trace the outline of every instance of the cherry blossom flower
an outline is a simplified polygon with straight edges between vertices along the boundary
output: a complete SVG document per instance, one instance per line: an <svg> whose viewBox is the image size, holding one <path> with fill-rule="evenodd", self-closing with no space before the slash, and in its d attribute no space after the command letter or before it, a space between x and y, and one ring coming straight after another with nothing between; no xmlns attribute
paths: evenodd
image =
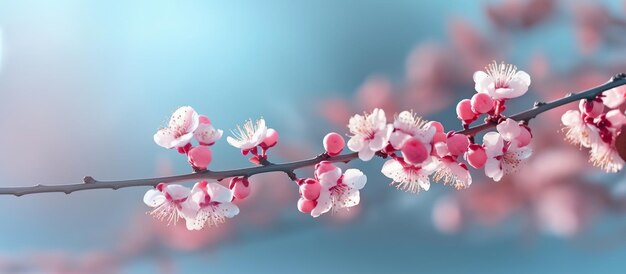
<svg viewBox="0 0 626 274"><path fill-rule="evenodd" d="M596 123L596 127L591 127L590 142L590 162L595 166L599 167L607 172L618 172L623 168L624 160L619 156L615 146L615 141L617 136L620 132L622 127L626 122L626 117L618 109L609 111L609 112L595 119Z"/></svg>
<svg viewBox="0 0 626 274"><path fill-rule="evenodd" d="M377 108L370 114L359 115L357 114L350 118L348 126L351 134L353 134L347 144L349 149L358 153L360 159L364 161L368 161L372 159L376 152L381 150L386 147L391 133L393 129L391 125L387 125L385 114L383 110Z"/></svg>
<svg viewBox="0 0 626 274"><path fill-rule="evenodd" d="M475 90L480 93L485 93L489 95L494 99L508 99L518 97L526 93L531 82L530 76L525 71L518 71L515 66L507 64L498 64L494 61L485 68L485 71L478 71L474 73L473 78L475 82Z"/></svg>
<svg viewBox="0 0 626 274"><path fill-rule="evenodd" d="M393 180L391 184L397 188L404 191L414 193L419 193L421 189L428 191L430 187L429 175L433 173L437 167L437 164L429 158L430 159L423 164L414 165L407 163L401 159L392 159L385 162L381 171L385 176Z"/></svg>
<svg viewBox="0 0 626 274"><path fill-rule="evenodd" d="M429 144L436 132L436 128L433 126L426 126L427 122L423 120L419 117L408 111L404 111L395 117L393 125L393 131L390 136L389 141L393 148L397 149L401 149L405 142L411 137L415 137L423 143L425 144ZM430 154L430 146L428 146L428 151Z"/></svg>
<svg viewBox="0 0 626 274"><path fill-rule="evenodd" d="M163 128L157 131L157 132L154 136L154 141L160 146L170 149L176 147L182 147L188 144L194 136L194 132L199 127L199 115L191 106L184 106L176 110L171 117L167 128Z"/></svg>
<svg viewBox="0 0 626 274"><path fill-rule="evenodd" d="M239 213L239 208L231 202L233 198L233 194L231 190L221 185L215 181L202 181L195 184L191 191L190 198L187 206L183 208L183 215L186 220L186 225L189 230L200 230L206 226L213 227L225 222L225 218L232 218Z"/></svg>
<svg viewBox="0 0 626 274"><path fill-rule="evenodd" d="M594 127L581 117L581 113L577 110L568 110L561 116L561 121L564 126L563 130L566 136L566 140L573 144L588 148L591 144L590 137L591 134L596 134L596 132L590 130Z"/></svg>
<svg viewBox="0 0 626 274"><path fill-rule="evenodd" d="M504 122L500 123L497 127L498 132L490 132L484 135L483 142L487 159L485 166L485 174L495 181L500 181L503 175L511 173L517 170L523 161L531 155L532 150L526 146L519 146L517 139L522 131L521 126L511 119L508 119Z"/></svg>
<svg viewBox="0 0 626 274"><path fill-rule="evenodd" d="M177 222L183 215L183 211L186 210L188 204L185 202L188 200L190 193L190 189L181 185L173 184L167 185L162 183L157 185L156 189L151 189L146 192L143 199L144 203L151 207L156 208L149 213L160 221L167 220L168 225Z"/></svg>
<svg viewBox="0 0 626 274"><path fill-rule="evenodd" d="M436 170L433 177L434 181L442 181L446 185L452 185L457 189L461 189L468 188L472 182L472 178L467 167L464 163L459 163L454 157L450 156L446 156L437 159Z"/></svg>
<svg viewBox="0 0 626 274"><path fill-rule="evenodd" d="M312 209L310 216L317 217L333 209L333 213L343 208L349 208L358 205L360 201L360 195L359 190L365 186L367 178L359 169L347 169L342 176L341 169L327 162L322 162L329 168L324 168L323 172L316 172L316 176L321 186L320 193L315 208Z"/></svg>
<svg viewBox="0 0 626 274"><path fill-rule="evenodd" d="M231 132L235 137L227 136L227 142L231 145L240 149L243 151L247 151L252 149L256 147L262 143L266 136L268 128L266 127L265 120L262 118L253 123L252 120L248 120L244 123L243 127L237 126L237 132Z"/></svg>
<svg viewBox="0 0 626 274"><path fill-rule="evenodd" d="M201 145L210 146L212 145L222 137L223 131L219 129L214 128L209 119L205 116L200 116L200 122L197 128L194 132L194 136Z"/></svg>

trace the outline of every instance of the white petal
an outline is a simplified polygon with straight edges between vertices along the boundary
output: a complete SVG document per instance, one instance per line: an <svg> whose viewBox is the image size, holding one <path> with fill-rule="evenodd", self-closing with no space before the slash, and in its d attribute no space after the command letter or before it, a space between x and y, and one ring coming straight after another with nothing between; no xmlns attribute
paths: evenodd
<svg viewBox="0 0 626 274"><path fill-rule="evenodd" d="M230 136L227 137L227 142L232 146L237 148L241 148L243 144L243 142L239 141L240 140L234 138Z"/></svg>
<svg viewBox="0 0 626 274"><path fill-rule="evenodd" d="M374 129L383 129L386 125L386 116L384 110L376 108L373 111L369 116L368 114L367 120L370 124L374 126Z"/></svg>
<svg viewBox="0 0 626 274"><path fill-rule="evenodd" d="M515 121L511 119L506 119L506 120L502 122L496 126L497 130L500 134L504 140L511 141L515 139L521 132L520 125Z"/></svg>
<svg viewBox="0 0 626 274"><path fill-rule="evenodd" d="M362 174L364 173L357 169L349 169L347 170L346 170L343 176L343 182L349 186L356 189L361 189L365 186L367 179L366 175Z"/></svg>
<svg viewBox="0 0 626 274"><path fill-rule="evenodd" d="M360 202L360 193L359 191L355 189L351 189L346 193L344 195L343 207L353 207L359 204Z"/></svg>
<svg viewBox="0 0 626 274"><path fill-rule="evenodd" d="M197 216L200 206L195 202L190 199L189 199L183 203L182 204L182 208L180 211L181 215L186 219L195 219Z"/></svg>
<svg viewBox="0 0 626 274"><path fill-rule="evenodd" d="M497 156L502 155L503 144L504 144L503 140L499 133L495 132L487 132L483 137L483 143L485 147L485 151L488 157L493 157Z"/></svg>
<svg viewBox="0 0 626 274"><path fill-rule="evenodd" d="M185 218L186 222L186 226L188 230L201 230L204 226L206 222L202 222L198 220L195 218Z"/></svg>
<svg viewBox="0 0 626 274"><path fill-rule="evenodd" d="M604 92L603 95L604 95L603 102L607 107L612 108L616 108L623 104L626 99L626 88L624 87L618 87Z"/></svg>
<svg viewBox="0 0 626 274"><path fill-rule="evenodd" d="M490 95L493 96L494 90L493 92L493 87L495 86L493 78L484 72L482 71L478 71L474 73L473 78L475 82L475 90L480 93L485 93Z"/></svg>
<svg viewBox="0 0 626 274"><path fill-rule="evenodd" d="M165 195L159 191L155 189L149 189L145 194L143 200L145 204L151 207L155 207L159 206L164 203L166 199Z"/></svg>
<svg viewBox="0 0 626 274"><path fill-rule="evenodd" d="M365 145L364 141L361 137L357 136L354 136L350 138L347 144L348 148L352 151L356 152L362 150Z"/></svg>
<svg viewBox="0 0 626 274"><path fill-rule="evenodd" d="M375 151L373 151L368 148L364 148L360 150L358 154L359 158L363 161L368 161L372 159L375 154Z"/></svg>
<svg viewBox="0 0 626 274"><path fill-rule="evenodd" d="M230 203L223 203L219 205L219 209L223 212L224 216L228 218L232 218L237 215L238 215L240 211L238 207L236 205L229 202Z"/></svg>
<svg viewBox="0 0 626 274"><path fill-rule="evenodd" d="M183 199L189 197L191 190L187 187L177 184L170 184L165 187L164 191L168 193L172 198L174 200L178 200Z"/></svg>
<svg viewBox="0 0 626 274"><path fill-rule="evenodd" d="M503 174L503 170L501 168L501 164L499 160L492 158L488 158L484 168L486 176L491 177L494 181L498 181L502 178Z"/></svg>
<svg viewBox="0 0 626 274"><path fill-rule="evenodd" d="M311 216L315 217L319 217L320 215L325 213L329 211L330 210L332 206L332 202L330 196L330 191L327 189L323 188L320 193L320 195L317 201L317 205L316 206L311 212Z"/></svg>
<svg viewBox="0 0 626 274"><path fill-rule="evenodd" d="M223 203L230 203L232 200L233 196L232 191L228 188L225 187L218 183L209 183L207 186L207 192L211 198L211 202L212 201Z"/></svg>
<svg viewBox="0 0 626 274"><path fill-rule="evenodd" d="M172 142L175 138L175 133L171 130L168 128L158 130L153 137L156 144L165 148L169 149L173 148L172 143Z"/></svg>
<svg viewBox="0 0 626 274"><path fill-rule="evenodd" d="M428 180L421 180L420 178L419 182L419 186L425 191L428 191L430 187L430 181Z"/></svg>
<svg viewBox="0 0 626 274"><path fill-rule="evenodd" d="M173 139L170 145L172 146L170 147L183 147L189 143L193 137L193 132L189 132L177 138Z"/></svg>
<svg viewBox="0 0 626 274"><path fill-rule="evenodd" d="M338 181L342 174L342 170L338 167L335 167L335 169L320 174L318 179L320 183L323 187L330 188L336 186Z"/></svg>
<svg viewBox="0 0 626 274"><path fill-rule="evenodd" d="M620 129L626 122L626 116L624 116L620 110L616 109L612 110L611 110L606 113L606 118L611 124L611 128L616 129Z"/></svg>
<svg viewBox="0 0 626 274"><path fill-rule="evenodd" d="M375 133L374 139L369 142L369 148L373 151L377 151L381 150L386 147L391 133L392 128L388 127L387 129L381 130Z"/></svg>
<svg viewBox="0 0 626 274"><path fill-rule="evenodd" d="M576 110L568 110L563 114L561 118L561 122L566 126L571 127L578 126L582 124L582 120L580 112Z"/></svg>

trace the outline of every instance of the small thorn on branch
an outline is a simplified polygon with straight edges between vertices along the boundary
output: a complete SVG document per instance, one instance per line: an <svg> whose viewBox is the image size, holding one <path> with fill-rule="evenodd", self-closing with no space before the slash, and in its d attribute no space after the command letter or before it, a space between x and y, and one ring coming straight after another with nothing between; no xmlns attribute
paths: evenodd
<svg viewBox="0 0 626 274"><path fill-rule="evenodd" d="M83 182L86 184L90 184L98 182L92 177L90 176L86 176L83 178Z"/></svg>
<svg viewBox="0 0 626 274"><path fill-rule="evenodd" d="M536 108L543 105L546 105L546 102L536 101L533 106ZM571 93L569 93L568 96L571 96Z"/></svg>
<svg viewBox="0 0 626 274"><path fill-rule="evenodd" d="M614 75L611 79L611 81L614 81L626 78L626 73L621 73Z"/></svg>

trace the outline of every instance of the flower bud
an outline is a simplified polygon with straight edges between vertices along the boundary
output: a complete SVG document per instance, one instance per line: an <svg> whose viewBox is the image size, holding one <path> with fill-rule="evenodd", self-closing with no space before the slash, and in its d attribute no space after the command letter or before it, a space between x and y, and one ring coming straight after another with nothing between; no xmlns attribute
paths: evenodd
<svg viewBox="0 0 626 274"><path fill-rule="evenodd" d="M466 152L470 143L469 144L469 140L467 136L463 134L453 134L447 138L447 140L448 152L452 155L456 155L454 156L460 155Z"/></svg>
<svg viewBox="0 0 626 274"><path fill-rule="evenodd" d="M333 156L335 156L341 153L341 152L345 146L345 142L343 137L339 134L334 132L331 132L326 135L323 140L323 144L324 148L328 154L328 155Z"/></svg>
<svg viewBox="0 0 626 274"><path fill-rule="evenodd" d="M233 196L239 200L244 199L249 196L249 195L251 191L249 182L247 178L241 177L236 177L232 178L229 184L229 188L233 191Z"/></svg>
<svg viewBox="0 0 626 274"><path fill-rule="evenodd" d="M414 137L412 137L406 141L401 151L403 157L405 162L412 164L419 164L425 161L429 155L425 145L421 141Z"/></svg>
<svg viewBox="0 0 626 274"><path fill-rule="evenodd" d="M307 178L301 186L300 184L300 193L302 197L308 200L315 200L319 197L321 189L321 187L320 183L316 180L311 178Z"/></svg>
<svg viewBox="0 0 626 274"><path fill-rule="evenodd" d="M198 146L190 149L187 155L188 157L188 162L194 167L200 169L206 169L212 160L212 153L210 149L208 147L204 146Z"/></svg>
<svg viewBox="0 0 626 274"><path fill-rule="evenodd" d="M316 206L317 205L317 201L311 200L307 200L303 198L300 198L298 201L297 206L299 211L300 211L303 213L310 213Z"/></svg>
<svg viewBox="0 0 626 274"><path fill-rule="evenodd" d="M315 176L318 178L324 173L331 171L333 171L337 168L332 162L326 161L322 161L315 166Z"/></svg>
<svg viewBox="0 0 626 274"><path fill-rule="evenodd" d="M457 117L465 122L472 121L476 118L476 114L472 111L472 107L471 102L469 99L464 99L459 102L456 107Z"/></svg>
<svg viewBox="0 0 626 274"><path fill-rule="evenodd" d="M466 159L469 164L473 167L478 169L483 167L485 165L487 158L486 153L483 147L479 145L475 144L471 144L466 154Z"/></svg>
<svg viewBox="0 0 626 274"><path fill-rule="evenodd" d="M471 99L471 109L472 109L474 113L480 114L487 113L493 109L494 103L492 99L488 94L482 93L476 93Z"/></svg>

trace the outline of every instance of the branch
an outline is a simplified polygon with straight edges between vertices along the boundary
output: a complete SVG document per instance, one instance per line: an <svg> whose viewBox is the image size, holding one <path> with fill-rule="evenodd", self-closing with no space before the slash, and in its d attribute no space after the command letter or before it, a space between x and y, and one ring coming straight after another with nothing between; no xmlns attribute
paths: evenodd
<svg viewBox="0 0 626 274"><path fill-rule="evenodd" d="M356 152L332 157L322 154L314 158L299 161L277 164L267 162L261 166L223 171L203 171L189 174L163 177L130 180L112 181L99 181L90 176L86 176L82 183L59 185L39 185L28 187L10 187L0 188L0 195L11 195L20 196L29 194L59 192L69 194L77 191L97 189L111 189L116 190L122 188L142 186L155 186L160 183L168 183L198 181L208 179L221 180L232 177L249 177L256 174L275 172L283 172L293 179L295 170L309 166L313 166L321 161L342 162L347 163L359 156ZM565 97L548 103L536 102L533 108L509 117L517 121L527 121L546 111L583 99L592 99L603 92L619 86L626 85L626 74L614 75L608 82L593 88L575 94L571 93ZM489 122L457 132L459 133L472 136L480 132L493 128L497 124Z"/></svg>

